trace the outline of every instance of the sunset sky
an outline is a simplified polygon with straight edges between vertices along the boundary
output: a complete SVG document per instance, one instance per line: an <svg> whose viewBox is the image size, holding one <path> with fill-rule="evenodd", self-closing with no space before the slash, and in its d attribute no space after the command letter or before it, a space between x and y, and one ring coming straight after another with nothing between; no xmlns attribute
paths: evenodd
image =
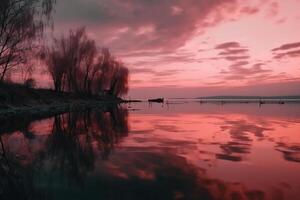
<svg viewBox="0 0 300 200"><path fill-rule="evenodd" d="M98 47L109 47L114 55L121 59L130 70L130 91L127 97L136 98L142 98L162 96L167 97L192 97L214 95L300 95L300 0L59 0L54 15L54 35L59 35L77 27L85 26L89 36L97 42Z"/></svg>

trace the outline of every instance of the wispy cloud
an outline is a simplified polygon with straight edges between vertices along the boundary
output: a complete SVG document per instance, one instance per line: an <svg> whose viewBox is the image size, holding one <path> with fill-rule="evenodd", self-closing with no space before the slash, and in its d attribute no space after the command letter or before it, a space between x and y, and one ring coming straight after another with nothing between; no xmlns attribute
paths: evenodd
<svg viewBox="0 0 300 200"><path fill-rule="evenodd" d="M296 42L294 43L290 43L284 44L279 47L272 49L272 51L287 50L288 50L300 47L300 42Z"/></svg>
<svg viewBox="0 0 300 200"><path fill-rule="evenodd" d="M236 42L224 42L226 43L222 43L215 46L215 49L227 49L225 50L232 48L239 48L241 47L240 43Z"/></svg>
<svg viewBox="0 0 300 200"><path fill-rule="evenodd" d="M299 50L289 51L281 53L276 53L274 56L275 59L280 59L286 57L300 57L300 48Z"/></svg>
<svg viewBox="0 0 300 200"><path fill-rule="evenodd" d="M226 50L219 53L218 55L232 55L239 54L243 54L249 51L248 49L244 48L240 48L238 49L226 49Z"/></svg>
<svg viewBox="0 0 300 200"><path fill-rule="evenodd" d="M158 77L171 76L181 72L183 70L175 69L159 70L155 70L147 68L137 68L133 67L135 68L130 68L130 72L133 74L150 74L156 77Z"/></svg>

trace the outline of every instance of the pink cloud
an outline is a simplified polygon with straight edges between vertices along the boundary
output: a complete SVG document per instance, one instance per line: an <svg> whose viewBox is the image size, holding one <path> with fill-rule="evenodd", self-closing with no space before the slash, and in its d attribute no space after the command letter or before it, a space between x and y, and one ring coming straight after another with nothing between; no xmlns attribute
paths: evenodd
<svg viewBox="0 0 300 200"><path fill-rule="evenodd" d="M287 50L295 48L300 47L300 42L294 42L296 43L292 43L284 44L279 47L272 49L272 51Z"/></svg>
<svg viewBox="0 0 300 200"><path fill-rule="evenodd" d="M236 42L226 42L221 44L220 44L216 46L215 45L215 49L221 49L236 48L240 48L241 47L240 43Z"/></svg>
<svg viewBox="0 0 300 200"><path fill-rule="evenodd" d="M227 55L242 54L247 52L250 50L243 48L239 49L226 49L226 50L219 53L218 55Z"/></svg>
<svg viewBox="0 0 300 200"><path fill-rule="evenodd" d="M240 12L242 13L249 14L250 15L255 14L259 12L259 8L255 7L251 7L247 6L242 8L241 8Z"/></svg>
<svg viewBox="0 0 300 200"><path fill-rule="evenodd" d="M300 48L299 50L289 51L281 53L275 54L274 58L276 59L280 59L286 57L300 57Z"/></svg>

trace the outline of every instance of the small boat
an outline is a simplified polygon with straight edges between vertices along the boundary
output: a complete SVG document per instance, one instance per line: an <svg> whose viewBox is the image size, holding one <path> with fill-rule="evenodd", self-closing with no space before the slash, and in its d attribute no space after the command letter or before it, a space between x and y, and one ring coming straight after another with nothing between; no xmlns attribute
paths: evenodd
<svg viewBox="0 0 300 200"><path fill-rule="evenodd" d="M148 102L150 102L163 103L164 102L164 98L157 98L155 99L148 99Z"/></svg>
<svg viewBox="0 0 300 200"><path fill-rule="evenodd" d="M260 98L259 103L261 105L267 103L261 99Z"/></svg>

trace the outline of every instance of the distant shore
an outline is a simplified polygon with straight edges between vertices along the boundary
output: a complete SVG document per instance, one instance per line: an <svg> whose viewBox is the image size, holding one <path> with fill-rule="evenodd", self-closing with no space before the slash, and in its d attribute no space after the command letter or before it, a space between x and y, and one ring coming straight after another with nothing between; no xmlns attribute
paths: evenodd
<svg viewBox="0 0 300 200"><path fill-rule="evenodd" d="M204 103L254 103L269 104L273 104L296 103L300 103L300 96L295 95L291 95L289 96L207 96L192 98L171 98L168 100L193 100L198 101Z"/></svg>

